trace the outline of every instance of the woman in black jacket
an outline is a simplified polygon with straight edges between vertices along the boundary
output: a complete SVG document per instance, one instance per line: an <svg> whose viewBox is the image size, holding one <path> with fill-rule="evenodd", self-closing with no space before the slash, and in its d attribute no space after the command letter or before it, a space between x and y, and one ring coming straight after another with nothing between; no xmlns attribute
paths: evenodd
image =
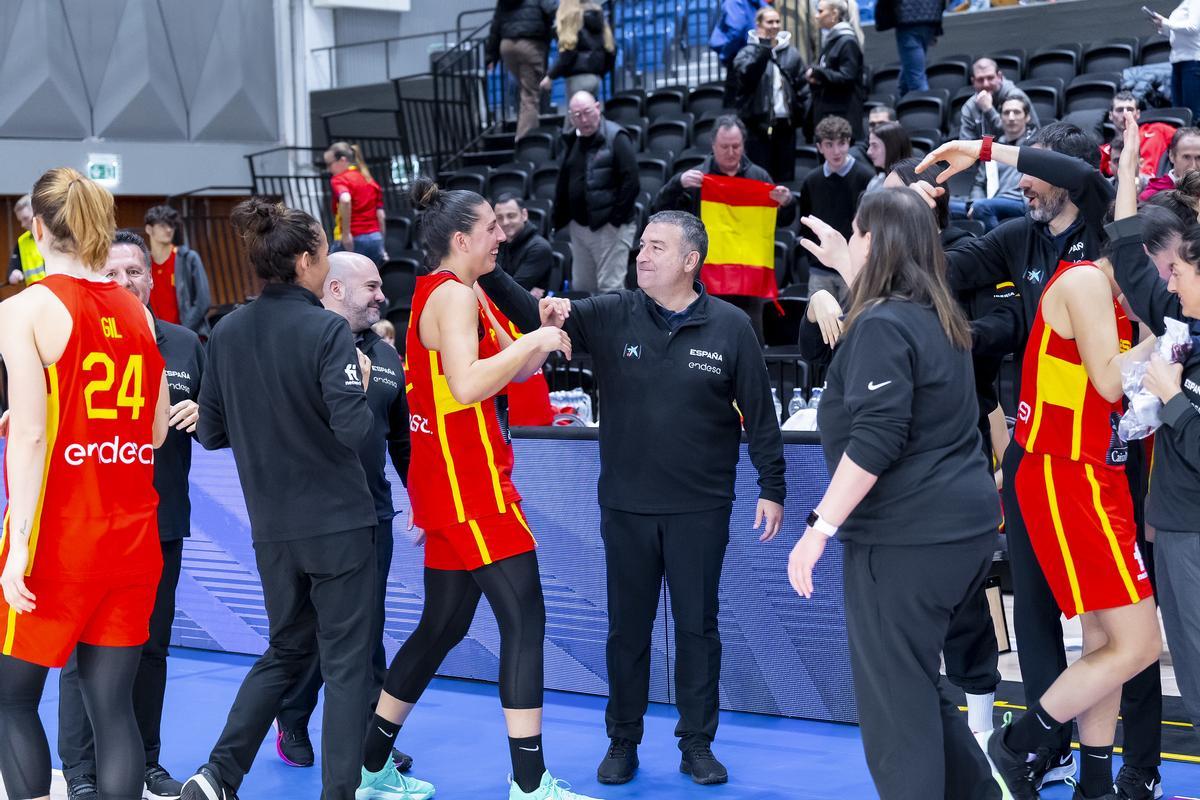
<svg viewBox="0 0 1200 800"><path fill-rule="evenodd" d="M862 198L849 245L833 228L812 217L804 219L821 240L803 244L816 258L850 276L853 293L843 338L833 358L818 413L823 448L832 479L788 561L790 584L805 598L814 594L814 569L832 535L843 541L845 607L855 691L868 766L882 800L914 800L935 797L993 800L1000 797L986 761L957 706L943 690L938 661L953 618L977 596L989 570L1000 518L996 492L981 445L972 371L970 329L945 281L945 260L933 217L920 197L906 189L887 189Z"/></svg>
<svg viewBox="0 0 1200 800"><path fill-rule="evenodd" d="M539 86L544 91L549 91L553 79L566 78L566 98L568 102L577 92L584 91L600 98L601 83L604 75L611 71L615 61L615 43L612 31L600 6L590 1L572 0L561 0L556 14L555 23L558 41L558 58Z"/></svg>
<svg viewBox="0 0 1200 800"><path fill-rule="evenodd" d="M827 116L838 116L846 119L851 125L853 135L856 140L861 140L863 133L863 52L855 31L848 19L848 6L845 0L820 0L818 7L818 23L823 30L828 30L818 62L806 71L805 76L811 86L812 98L810 121L813 127Z"/></svg>
<svg viewBox="0 0 1200 800"><path fill-rule="evenodd" d="M748 42L735 57L732 68L732 81L736 110L748 129L746 152L752 162L765 168L778 181L785 183L794 180L795 126L802 122L808 95L807 83L803 80L803 64L799 53L791 43L792 34L781 30L781 16L775 8L767 6L758 10L755 16L756 29L748 35Z"/></svg>

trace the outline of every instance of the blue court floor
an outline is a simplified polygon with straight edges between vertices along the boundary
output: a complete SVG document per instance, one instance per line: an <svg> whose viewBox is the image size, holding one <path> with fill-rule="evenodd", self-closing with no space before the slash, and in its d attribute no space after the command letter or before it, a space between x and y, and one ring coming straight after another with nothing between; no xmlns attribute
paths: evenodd
<svg viewBox="0 0 1200 800"><path fill-rule="evenodd" d="M594 770L607 745L603 725L604 698L551 692L546 697L544 740L548 764L554 775L570 782L576 790L602 798L653 798L659 800L712 797L745 800L872 800L877 797L867 772L857 727L737 713L723 713L715 751L731 772L730 784L716 787L698 787L677 771L679 758L673 734L675 719L672 707L652 704L646 723L646 736L639 753L642 767L636 780L620 788L599 785ZM399 736L398 746L417 759L413 773L438 785L438 798L507 799L508 750L501 711L493 685L438 679L433 684ZM163 731L163 764L181 780L202 763L225 721L226 714L252 658L176 648L172 652ZM273 735L266 740L240 794L243 800L319 798L320 770L286 767L276 756ZM1162 770L1168 797L1200 797L1200 765L1168 763ZM41 711L52 744L56 734L57 682L52 675ZM1057 786L1042 792L1045 800L1065 800L1072 795L1066 786ZM319 709L311 733L318 742Z"/></svg>

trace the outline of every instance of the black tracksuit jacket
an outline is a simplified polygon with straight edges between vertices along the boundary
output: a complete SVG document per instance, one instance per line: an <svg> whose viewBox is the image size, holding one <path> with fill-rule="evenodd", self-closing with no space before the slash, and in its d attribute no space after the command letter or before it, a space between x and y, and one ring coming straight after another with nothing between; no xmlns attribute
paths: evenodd
<svg viewBox="0 0 1200 800"><path fill-rule="evenodd" d="M741 435L739 408L744 421L751 459L759 474L760 497L783 504L786 493L782 440L761 348L744 311L705 293L702 284L695 283L699 296L688 320L672 333L649 297L640 290L623 290L573 302L565 328L576 352L590 352L604 401L599 436L601 470L598 485L599 505L613 510L643 514L675 514L717 509L732 502ZM502 271L496 270L480 279L487 294L523 332L539 327L538 302Z"/></svg>
<svg viewBox="0 0 1200 800"><path fill-rule="evenodd" d="M192 457L192 435L171 427L163 444L155 453L154 474L154 485L159 497L158 516L160 541L174 541L190 536L190 519L189 476ZM164 360L171 406L187 400L198 400L206 359L206 352L197 335L187 328L155 318L155 327L158 349Z"/></svg>
<svg viewBox="0 0 1200 800"><path fill-rule="evenodd" d="M376 512L358 452L373 431L373 419L361 381L354 338L345 319L323 308L314 294L295 284L268 283L257 300L222 318L209 340L209 362L200 395L201 416L196 434L206 450L232 446L255 542L287 541L377 526Z"/></svg>

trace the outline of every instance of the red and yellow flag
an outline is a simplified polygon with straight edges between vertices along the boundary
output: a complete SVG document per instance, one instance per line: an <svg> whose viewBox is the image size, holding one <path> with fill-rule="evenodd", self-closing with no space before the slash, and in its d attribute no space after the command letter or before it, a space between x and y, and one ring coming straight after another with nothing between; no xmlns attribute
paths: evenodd
<svg viewBox="0 0 1200 800"><path fill-rule="evenodd" d="M777 204L769 195L774 187L766 183L745 178L705 174L701 188L701 219L708 233L709 247L706 260L702 268L701 279L709 293L717 295L739 295L775 299L778 295L774 266L774 243Z"/></svg>

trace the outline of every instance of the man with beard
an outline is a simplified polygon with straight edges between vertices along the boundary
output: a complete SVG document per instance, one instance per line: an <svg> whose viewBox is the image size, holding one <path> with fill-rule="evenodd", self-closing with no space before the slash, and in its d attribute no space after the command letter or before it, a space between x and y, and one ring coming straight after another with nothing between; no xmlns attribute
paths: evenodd
<svg viewBox="0 0 1200 800"><path fill-rule="evenodd" d="M943 160L950 165L937 179L939 184L978 161L1008 164L1023 174L1019 184L1028 204L1027 216L1000 226L979 239L965 239L946 253L949 282L956 292L1012 281L1021 295L1021 304L1012 310L1009 352L1022 355L1046 285L1063 264L1096 260L1102 257L1103 222L1115 192L1099 171L1099 148L1093 138L1071 123L1052 123L1034 133L1030 146L994 145L990 135L979 141L955 141L944 144L927 157L918 170ZM1025 451L1019 446L1009 446L1002 463L1005 523L1014 589L1014 622L1022 640L1018 653L1026 697L1041 697L1066 668L1059 608L1034 553L1017 499L1014 479ZM1124 685L1121 713L1124 719L1125 764L1117 781L1125 798L1148 798L1160 791L1161 685L1157 662ZM1070 749L1071 725L1062 727L1058 752L1041 751L1034 767L1038 785L1072 776L1078 770ZM1055 158L1045 150L1072 156L1074 160Z"/></svg>
<svg viewBox="0 0 1200 800"><path fill-rule="evenodd" d="M395 515L390 484L385 473L385 456L390 455L392 464L406 487L410 455L409 422L403 367L399 355L371 327L380 320L382 307L386 302L378 269L368 256L344 251L329 255L329 271L322 300L324 307L348 320L357 348L371 360L371 384L366 396L374 421L373 434L366 439L359 454L376 507L378 523L374 532L377 564L374 599L372 676L371 699L377 699L387 671L387 661L383 643L384 607L387 580L393 553L392 521ZM308 722L315 708L322 681L319 661L315 649L309 667L283 697L277 720L277 754L290 766L306 767L314 765L314 751L308 735ZM413 759L401 753L394 753L399 770L407 771ZM414 529L410 518L408 530Z"/></svg>

